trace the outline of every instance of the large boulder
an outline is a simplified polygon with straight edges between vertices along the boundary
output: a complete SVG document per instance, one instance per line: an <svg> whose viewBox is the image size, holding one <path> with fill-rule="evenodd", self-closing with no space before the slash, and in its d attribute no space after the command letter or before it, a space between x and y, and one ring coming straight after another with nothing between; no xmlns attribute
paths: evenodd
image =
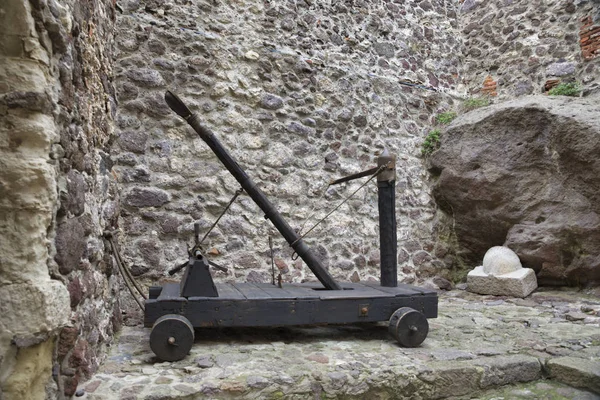
<svg viewBox="0 0 600 400"><path fill-rule="evenodd" d="M453 227L463 258L474 266L479 264L487 249L493 246L504 245L516 252L524 266L535 270L540 284L600 284L600 106L600 98L580 98L529 96L467 113L456 120L443 135L440 149L430 157L430 171L436 179L433 192L435 199L441 210L453 218Z"/></svg>

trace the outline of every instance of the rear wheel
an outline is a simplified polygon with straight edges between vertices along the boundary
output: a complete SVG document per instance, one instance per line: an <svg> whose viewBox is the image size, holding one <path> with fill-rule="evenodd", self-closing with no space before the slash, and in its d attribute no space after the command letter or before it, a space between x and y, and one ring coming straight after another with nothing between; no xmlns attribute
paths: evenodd
<svg viewBox="0 0 600 400"><path fill-rule="evenodd" d="M164 361L177 361L183 359L189 352L194 342L194 331L193 327L188 319L181 315L175 314L169 314L161 317L154 323L150 335L150 346L152 350L158 358Z"/></svg>
<svg viewBox="0 0 600 400"><path fill-rule="evenodd" d="M427 336L429 328L427 318L420 312L409 307L404 307L395 311L389 321L388 331L399 343L402 347L417 347L424 341Z"/></svg>

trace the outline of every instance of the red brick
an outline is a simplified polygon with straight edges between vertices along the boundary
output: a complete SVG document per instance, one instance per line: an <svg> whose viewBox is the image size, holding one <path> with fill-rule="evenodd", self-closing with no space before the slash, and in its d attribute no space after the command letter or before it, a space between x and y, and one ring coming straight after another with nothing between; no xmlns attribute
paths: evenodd
<svg viewBox="0 0 600 400"><path fill-rule="evenodd" d="M593 25L589 25L582 26L581 30L580 28L580 35L585 35L590 34L597 30L600 27Z"/></svg>
<svg viewBox="0 0 600 400"><path fill-rule="evenodd" d="M484 80L482 89L480 90L484 93L491 96L497 96L497 92L496 90L497 86L497 82L495 82L491 76L487 76Z"/></svg>
<svg viewBox="0 0 600 400"><path fill-rule="evenodd" d="M587 16L580 19L582 25L580 29L580 45L582 56L584 60L590 60L594 58L600 54L600 26L593 24L591 16Z"/></svg>
<svg viewBox="0 0 600 400"><path fill-rule="evenodd" d="M551 80L547 80L544 86L545 93L546 92L548 91L560 83L560 80L558 79L549 79Z"/></svg>

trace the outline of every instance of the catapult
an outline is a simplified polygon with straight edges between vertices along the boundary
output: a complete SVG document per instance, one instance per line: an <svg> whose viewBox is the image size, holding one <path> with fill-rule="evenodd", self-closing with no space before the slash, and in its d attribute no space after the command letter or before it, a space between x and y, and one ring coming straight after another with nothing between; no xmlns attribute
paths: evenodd
<svg viewBox="0 0 600 400"><path fill-rule="evenodd" d="M198 229L195 229L196 245L189 252L189 262L169 272L185 269L181 282L151 287L145 305L144 325L151 328L150 346L158 358L165 361L181 361L188 353L194 343L194 328L223 327L246 327L351 323L389 321L389 332L403 347L417 347L424 341L428 333L428 318L437 318L438 299L437 292L397 283L397 248L395 206L395 158L384 152L378 159L378 167L332 182L338 183L369 175L377 176L380 235L381 271L380 282L338 283L329 273L297 232L293 230L246 173L212 133L200 121L176 95L167 90L165 99L170 108L187 122L211 149L297 254L303 260L320 282L299 284L277 283L214 283L209 268L213 263L207 259L198 243Z"/></svg>

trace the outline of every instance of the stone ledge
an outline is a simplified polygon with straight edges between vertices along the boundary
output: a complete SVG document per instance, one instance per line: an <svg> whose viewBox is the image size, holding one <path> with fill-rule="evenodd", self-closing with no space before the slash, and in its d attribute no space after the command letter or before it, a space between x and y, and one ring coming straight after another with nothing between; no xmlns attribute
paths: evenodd
<svg viewBox="0 0 600 400"><path fill-rule="evenodd" d="M551 378L574 387L587 389L600 394L600 360L595 361L571 357L561 357L548 360L546 365L550 373Z"/></svg>
<svg viewBox="0 0 600 400"><path fill-rule="evenodd" d="M541 379L542 375L542 369L540 361L535 357L524 355L513 355L509 356L500 356L487 358L480 360L476 360L473 364L485 368L480 381L480 387L483 388L495 387L520 382L529 382Z"/></svg>
<svg viewBox="0 0 600 400"><path fill-rule="evenodd" d="M554 357L571 357L590 360L600 353L598 322L572 321L565 316L574 310L600 311L600 301L597 297L583 298L580 292L548 292L541 289L540 294L524 300L475 295L464 291L453 291L440 294L439 318L429 320L430 334L421 347L412 349L401 348L389 338L384 324L337 326L205 330L197 330L197 340L190 353L183 361L171 363L157 361L148 347L149 330L141 327L126 327L99 373L78 388L84 400L111 399L266 398L304 399L309 398L394 398L398 399L421 398L434 399L450 397L469 398L491 390L503 390L509 386L541 381L543 364ZM571 390L560 386L562 372L558 369L556 377L546 385ZM554 389L547 389L550 396Z"/></svg>

